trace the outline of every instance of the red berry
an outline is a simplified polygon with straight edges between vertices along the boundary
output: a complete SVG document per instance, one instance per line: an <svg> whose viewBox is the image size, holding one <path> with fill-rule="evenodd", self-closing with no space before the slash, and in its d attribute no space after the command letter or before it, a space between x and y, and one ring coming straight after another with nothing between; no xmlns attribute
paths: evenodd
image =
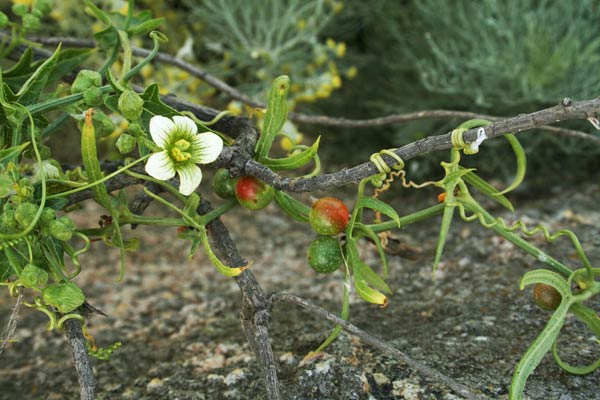
<svg viewBox="0 0 600 400"><path fill-rule="evenodd" d="M347 208L341 200L333 197L325 197L316 201L311 208L309 215L309 222L312 227L318 234L330 236L339 234L345 230L349 221L349 213Z"/></svg>
<svg viewBox="0 0 600 400"><path fill-rule="evenodd" d="M245 208L252 210L257 210L266 207L271 201L274 196L275 191L272 187L252 176L244 176L237 181L235 193L238 202Z"/></svg>
<svg viewBox="0 0 600 400"><path fill-rule="evenodd" d="M542 309L547 310L555 310L560 304L562 300L562 297L558 291L553 287L549 285L541 283L535 285L533 292L534 300L536 305Z"/></svg>

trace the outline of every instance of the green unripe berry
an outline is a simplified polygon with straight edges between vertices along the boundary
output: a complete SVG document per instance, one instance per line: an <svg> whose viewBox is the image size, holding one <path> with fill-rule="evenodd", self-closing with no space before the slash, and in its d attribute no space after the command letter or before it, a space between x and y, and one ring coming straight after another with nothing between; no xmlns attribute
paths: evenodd
<svg viewBox="0 0 600 400"><path fill-rule="evenodd" d="M27 264L22 271L19 277L21 283L26 287L30 288L36 286L44 286L48 281L49 274L46 271L32 264Z"/></svg>
<svg viewBox="0 0 600 400"><path fill-rule="evenodd" d="M40 22L40 18L38 16L31 14L27 14L22 17L22 25L24 30L27 31L35 31L39 29L41 24Z"/></svg>
<svg viewBox="0 0 600 400"><path fill-rule="evenodd" d="M68 217L64 216L55 220L50 223L49 231L51 235L55 238L59 240L64 241L70 240L73 234L74 230L74 224Z"/></svg>
<svg viewBox="0 0 600 400"><path fill-rule="evenodd" d="M15 218L20 227L25 228L29 226L33 222L38 209L37 205L30 203L21 203L16 207L15 212Z"/></svg>
<svg viewBox="0 0 600 400"><path fill-rule="evenodd" d="M118 102L118 108L122 115L127 119L131 121L137 121L140 117L143 111L144 102L140 95L132 90L127 90L122 93L119 97Z"/></svg>
<svg viewBox="0 0 600 400"><path fill-rule="evenodd" d="M118 150L121 154L127 154L131 152L135 149L137 143L136 139L132 136L128 134L123 133L119 137L116 142L116 146Z"/></svg>
<svg viewBox="0 0 600 400"><path fill-rule="evenodd" d="M212 183L213 190L218 197L225 199L235 198L236 194L236 185L237 179L231 178L228 170L223 168L217 170L213 178Z"/></svg>
<svg viewBox="0 0 600 400"><path fill-rule="evenodd" d="M86 89L83 93L83 97L84 101L88 106L93 107L97 107L103 104L103 94L102 90L98 87L93 86Z"/></svg>
<svg viewBox="0 0 600 400"><path fill-rule="evenodd" d="M309 246L307 255L310 266L317 272L322 273L331 273L338 269L344 261L339 242L335 238L327 236L321 236L311 242Z"/></svg>
<svg viewBox="0 0 600 400"><path fill-rule="evenodd" d="M87 89L91 87L100 87L102 84L102 76L98 72L91 70L81 70L78 74L76 78L71 87L71 94L82 93Z"/></svg>

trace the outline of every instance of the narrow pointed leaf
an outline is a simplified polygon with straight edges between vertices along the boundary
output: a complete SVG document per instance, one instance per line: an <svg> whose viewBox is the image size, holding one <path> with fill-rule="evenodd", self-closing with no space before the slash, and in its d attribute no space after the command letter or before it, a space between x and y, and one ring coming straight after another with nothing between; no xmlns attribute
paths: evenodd
<svg viewBox="0 0 600 400"><path fill-rule="evenodd" d="M433 272L437 271L438 264L442 254L447 236L449 231L455 208L456 207L445 207L443 215L440 230L433 266Z"/></svg>
<svg viewBox="0 0 600 400"><path fill-rule="evenodd" d="M266 158L271 148L273 141L283 126L287 118L288 109L287 102L287 94L289 90L289 77L282 75L274 80L268 97L268 103L263 125L263 131L256 145L255 150L257 161L262 163Z"/></svg>
<svg viewBox="0 0 600 400"><path fill-rule="evenodd" d="M398 214L395 209L386 203L378 199L373 198L369 197L363 197L357 202L356 207L361 208L365 207L379 212L387 216L397 223L398 227L400 227L400 218Z"/></svg>
<svg viewBox="0 0 600 400"><path fill-rule="evenodd" d="M377 248L382 264L383 275L385 279L388 274L388 269L387 258L385 254L385 250L381 243L381 241L379 237L372 229L365 225L361 223L357 223L354 228L363 233L372 240L375 244Z"/></svg>
<svg viewBox="0 0 600 400"><path fill-rule="evenodd" d="M514 208L511 202L503 195L493 186L473 172L471 172L464 175L463 178L465 181L476 188L484 194L500 204L511 211L514 211Z"/></svg>
<svg viewBox="0 0 600 400"><path fill-rule="evenodd" d="M210 245L205 228L203 226L199 231L204 248L209 259L221 274L229 277L233 277L238 275L248 268L248 266L240 267L230 267L223 264L214 253Z"/></svg>
<svg viewBox="0 0 600 400"><path fill-rule="evenodd" d="M514 372L508 397L512 400L521 400L526 382L529 377L537 367L546 353L551 350L553 344L557 339L561 329L564 324L567 313L571 304L571 299L563 298L561 304L555 311L543 330L533 342L519 362Z"/></svg>
<svg viewBox="0 0 600 400"><path fill-rule="evenodd" d="M268 167L275 171L282 170L292 170L301 167L313 159L317 153L319 145L320 139L320 135L315 142L309 148L305 149L298 153L293 154L285 158L274 159L267 157L263 160L263 164Z"/></svg>
<svg viewBox="0 0 600 400"><path fill-rule="evenodd" d="M280 191L276 191L274 197L276 202L283 211L292 218L297 221L302 222L308 222L310 209L308 206L289 195L285 193Z"/></svg>

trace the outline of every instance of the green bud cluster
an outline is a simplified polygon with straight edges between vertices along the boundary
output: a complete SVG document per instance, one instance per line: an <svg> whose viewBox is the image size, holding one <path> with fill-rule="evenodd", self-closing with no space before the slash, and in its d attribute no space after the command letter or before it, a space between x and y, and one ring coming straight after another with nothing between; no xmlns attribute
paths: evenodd
<svg viewBox="0 0 600 400"><path fill-rule="evenodd" d="M143 107L144 103L143 99L135 91L131 90L126 90L119 96L118 103L118 108L120 112L127 120L132 121L137 121L140 117L143 111Z"/></svg>
<svg viewBox="0 0 600 400"><path fill-rule="evenodd" d="M71 94L83 93L83 96L85 104L91 107L97 107L103 104L103 94L100 88L102 85L102 77L98 72L91 70L81 70L77 76L71 87Z"/></svg>

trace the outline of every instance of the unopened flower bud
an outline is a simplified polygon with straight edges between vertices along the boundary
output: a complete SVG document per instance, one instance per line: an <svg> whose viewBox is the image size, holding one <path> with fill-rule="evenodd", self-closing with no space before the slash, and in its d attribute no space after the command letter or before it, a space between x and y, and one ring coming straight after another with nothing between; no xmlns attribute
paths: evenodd
<svg viewBox="0 0 600 400"><path fill-rule="evenodd" d="M20 203L15 210L15 218L18 224L23 228L28 227L33 221L37 212L38 208L35 204L31 203Z"/></svg>
<svg viewBox="0 0 600 400"><path fill-rule="evenodd" d="M55 220L51 222L50 227L50 234L55 238L62 241L66 241L72 238L74 228L74 224L69 218L65 216Z"/></svg>
<svg viewBox="0 0 600 400"><path fill-rule="evenodd" d="M131 90L123 91L118 100L118 108L122 115L127 119L131 121L135 121L139 119L143 111L143 107L144 103L143 99L135 92Z"/></svg>
<svg viewBox="0 0 600 400"><path fill-rule="evenodd" d="M128 134L124 133L119 136L116 143L116 146L118 150L121 154L127 154L134 150L137 142L135 138Z"/></svg>
<svg viewBox="0 0 600 400"><path fill-rule="evenodd" d="M36 286L41 286L45 285L48 281L48 272L32 264L27 264L22 271L19 277L21 283L26 287L30 288Z"/></svg>
<svg viewBox="0 0 600 400"><path fill-rule="evenodd" d="M102 90L98 87L93 86L86 89L83 93L83 97L84 101L88 106L93 107L97 107L103 104L103 94Z"/></svg>
<svg viewBox="0 0 600 400"><path fill-rule="evenodd" d="M81 70L78 74L76 78L71 87L71 93L74 94L83 92L87 89L91 87L100 87L102 84L102 77L98 72L90 70Z"/></svg>

